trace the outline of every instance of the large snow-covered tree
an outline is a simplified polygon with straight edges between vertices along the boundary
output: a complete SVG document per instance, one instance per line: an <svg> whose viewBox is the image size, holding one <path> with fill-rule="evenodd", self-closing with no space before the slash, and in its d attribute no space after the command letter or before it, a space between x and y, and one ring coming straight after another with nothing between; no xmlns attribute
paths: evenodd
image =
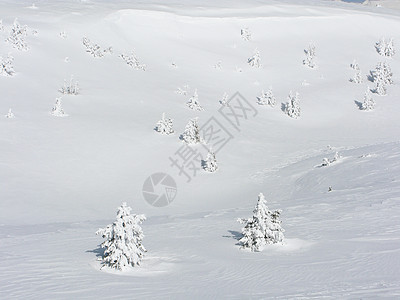
<svg viewBox="0 0 400 300"><path fill-rule="evenodd" d="M376 43L375 47L378 53L382 56L387 57L391 57L395 54L395 50L393 40L393 38L392 38L388 41L383 37Z"/></svg>
<svg viewBox="0 0 400 300"><path fill-rule="evenodd" d="M155 129L158 132L162 134L169 135L173 134L174 133L173 126L173 120L165 117L165 113L162 114L162 119L157 122L157 125Z"/></svg>
<svg viewBox="0 0 400 300"><path fill-rule="evenodd" d="M247 41L251 40L251 38L252 36L250 31L248 27L244 27L246 28L241 29L241 36L243 40Z"/></svg>
<svg viewBox="0 0 400 300"><path fill-rule="evenodd" d="M265 246L269 244L282 243L284 239L284 235L283 234L284 230L281 226L280 216L281 212L280 210L271 211L268 209L267 202L263 194L259 193L258 200L255 208L253 211L253 217L246 219L238 219L238 222L245 225L242 230L243 235L239 242L242 248L247 248L253 251L262 251Z"/></svg>
<svg viewBox="0 0 400 300"><path fill-rule="evenodd" d="M197 118L193 118L195 119L190 119L188 123L185 128L185 131L182 133L181 138L182 140L188 144L197 144L201 142L200 129L197 123Z"/></svg>
<svg viewBox="0 0 400 300"><path fill-rule="evenodd" d="M386 95L386 89L387 85L389 85L393 83L392 76L392 72L390 66L385 62L379 62L376 67L375 70L371 71L371 74L373 78L373 80L375 84L375 92L379 95Z"/></svg>
<svg viewBox="0 0 400 300"><path fill-rule="evenodd" d="M299 95L296 91L296 93L293 93L291 90L288 96L288 101L285 106L285 110L286 114L292 118L298 119L296 118L300 117L300 108Z"/></svg>
<svg viewBox="0 0 400 300"><path fill-rule="evenodd" d="M143 231L140 225L147 218L143 215L131 214L131 209L125 202L118 208L116 221L104 228L98 230L96 234L101 235L105 240L100 246L105 249L102 262L104 267L106 266L120 270L123 270L129 267L139 266L146 251L146 250L142 243L144 236Z"/></svg>
<svg viewBox="0 0 400 300"><path fill-rule="evenodd" d="M27 26L21 26L17 20L18 19L15 19L8 38L5 40L8 42L15 48L21 51L25 51L29 49L29 48L25 40L27 36Z"/></svg>
<svg viewBox="0 0 400 300"><path fill-rule="evenodd" d="M364 95L364 99L362 104L361 105L361 109L364 110L369 111L374 109L375 105L375 103L372 97L372 95L369 87L367 87L367 89Z"/></svg>

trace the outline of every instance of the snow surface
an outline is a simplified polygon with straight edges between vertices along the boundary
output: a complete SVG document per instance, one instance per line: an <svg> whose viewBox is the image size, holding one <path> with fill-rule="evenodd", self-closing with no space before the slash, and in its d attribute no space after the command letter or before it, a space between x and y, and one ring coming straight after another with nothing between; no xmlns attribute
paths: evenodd
<svg viewBox="0 0 400 300"><path fill-rule="evenodd" d="M15 76L0 78L0 114L4 116L11 107L16 118L0 118L0 256L0 298L74 299L79 298L316 298L400 298L400 292L400 119L400 30L400 12L383 7L328 1L188 1L89 1L17 1L2 0L0 4L0 16L6 31L0 33L0 56L13 55ZM140 267L123 273L99 268L101 238L94 232L115 220L116 208L126 201L135 213L146 215L143 243L148 251ZM168 159L184 144L178 139L189 119L198 117L200 126L213 116L219 119L234 137L217 155L220 170L212 174L200 171L189 184ZM285 230L286 244L269 246L259 254L238 249L241 226L235 219L250 217L260 191L266 195L270 209L282 209L282 226ZM350 82L355 72L349 67L355 58L364 76L380 62L386 60L392 68L394 84L388 87L387 96L372 95L377 105L371 112L360 111L354 101L361 102L367 85L374 86L366 77L361 85ZM151 207L142 197L142 186L147 177L156 172L167 172L177 181L178 195L168 207ZM257 109L257 115L242 121L239 132L219 114L221 94L233 95L238 90ZM28 28L28 51L19 51L4 41L15 18ZM63 108L68 117L58 118L50 114L59 90L72 74L79 85L79 95L63 95ZM279 108L291 90L300 94L301 117L292 120ZM394 38L398 53L391 59L380 57L373 46L382 36ZM163 136L153 130L163 111L174 120L175 135ZM98 59L85 52L83 36L105 49L111 46L114 52ZM257 96L270 86L278 103L274 108L257 105ZM316 47L316 70L303 66L304 51L311 41ZM134 70L118 55L133 52L146 70ZM192 111L185 106L196 88L204 111ZM246 62L256 48L260 51L262 68L252 68ZM342 158L326 167L320 167L324 157L332 158L337 150ZM252 32L252 39L244 42L239 31L246 27ZM185 85L191 86L186 97L174 92ZM221 60L221 69L213 67Z"/></svg>

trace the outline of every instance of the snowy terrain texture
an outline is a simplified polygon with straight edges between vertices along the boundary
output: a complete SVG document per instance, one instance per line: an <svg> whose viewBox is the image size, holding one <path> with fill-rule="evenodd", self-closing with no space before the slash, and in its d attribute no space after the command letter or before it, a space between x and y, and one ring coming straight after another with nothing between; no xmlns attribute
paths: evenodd
<svg viewBox="0 0 400 300"><path fill-rule="evenodd" d="M156 298L201 299L209 298L282 299L400 299L400 13L398 1L371 1L366 5L325 0L161 1L39 0L35 2L2 0L0 6L0 164L0 299L64 299L97 298L149 299ZM141 265L122 272L101 267L101 237L94 234L115 220L117 207L126 201L134 214L145 214L147 219L142 225L146 252ZM271 209L281 209L282 226L285 230L285 244L267 245L262 252L251 252L238 246L242 227L236 220L251 217L259 192L264 194ZM143 184L150 175L158 172L168 173L176 181L177 193L171 204L161 207L151 206L142 195ZM216 154L218 171L205 172L198 159L197 172L187 169L190 179L173 162L182 146L207 156L209 145ZM190 119L196 119L200 129L214 121L226 138L217 144L203 136L203 144L187 145L179 139ZM383 95L377 95L371 72L381 61L388 64L393 75ZM374 45L382 38L393 39L396 52L391 58L380 55ZM155 128L163 114L173 122L173 129L162 135ZM288 96L298 94L294 116L288 116ZM362 103L369 85L374 104L363 110ZM260 101L267 90L274 94L274 103ZM235 119L226 112L239 109L240 116ZM237 108L237 98L247 105L248 110Z"/></svg>

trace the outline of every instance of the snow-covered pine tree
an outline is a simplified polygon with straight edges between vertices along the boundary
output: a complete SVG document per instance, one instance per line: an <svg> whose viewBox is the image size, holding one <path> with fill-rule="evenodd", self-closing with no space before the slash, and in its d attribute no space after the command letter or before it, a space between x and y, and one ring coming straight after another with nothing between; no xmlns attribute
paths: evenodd
<svg viewBox="0 0 400 300"><path fill-rule="evenodd" d="M218 170L218 166L215 154L212 150L210 150L207 155L206 159L204 162L203 169L208 172L212 173L217 171Z"/></svg>
<svg viewBox="0 0 400 300"><path fill-rule="evenodd" d="M14 58L10 55L9 54L6 58L0 57L0 75L7 76L13 76L15 72L14 70L13 63Z"/></svg>
<svg viewBox="0 0 400 300"><path fill-rule="evenodd" d="M270 88L265 92L263 89L260 97L257 97L257 104L262 105L269 105L272 107L274 107L276 103L276 100L273 94L272 89L273 88Z"/></svg>
<svg viewBox="0 0 400 300"><path fill-rule="evenodd" d="M266 200L263 194L259 193L258 200L255 208L253 211L253 216L248 219L238 219L238 222L245 225L242 230L243 235L239 242L242 248L248 248L252 251L262 251L266 244L282 243L284 239L283 233L284 231L281 226L280 215L281 211L279 210L272 212L268 209Z"/></svg>
<svg viewBox="0 0 400 300"><path fill-rule="evenodd" d="M359 68L357 69L356 70L354 77L350 80L353 82L358 84L363 82L362 78L362 74L360 69Z"/></svg>
<svg viewBox="0 0 400 300"><path fill-rule="evenodd" d="M74 80L73 76L71 76L69 84L67 84L66 80L64 80L64 84L62 88L59 91L63 94L77 95L79 92L79 87L78 82Z"/></svg>
<svg viewBox="0 0 400 300"><path fill-rule="evenodd" d="M379 62L376 67L374 71L370 71L373 78L374 82L376 86L375 91L378 95L386 95L386 86L393 83L392 78L392 72L390 66L385 62Z"/></svg>
<svg viewBox="0 0 400 300"><path fill-rule="evenodd" d="M15 48L16 48L21 51L25 51L29 49L29 48L25 40L27 36L27 26L22 26L18 23L17 19L15 19L8 38L5 40L8 42Z"/></svg>
<svg viewBox="0 0 400 300"><path fill-rule="evenodd" d="M388 41L387 42L383 36L376 44L375 47L377 51L381 56L387 57L391 57L395 54L394 43L393 45L393 40L392 38Z"/></svg>
<svg viewBox="0 0 400 300"><path fill-rule="evenodd" d="M64 117L68 116L64 111L62 107L61 98L60 96L60 98L56 98L56 102L54 107L53 108L51 112L52 115L59 117Z"/></svg>
<svg viewBox="0 0 400 300"><path fill-rule="evenodd" d="M354 59L352 63L350 64L350 68L354 69L352 70L356 70L360 69L359 66L358 62Z"/></svg>
<svg viewBox="0 0 400 300"><path fill-rule="evenodd" d="M291 90L288 96L288 101L285 106L285 113L292 118L298 119L296 118L300 117L300 108L299 95L297 92L293 94L293 93Z"/></svg>
<svg viewBox="0 0 400 300"><path fill-rule="evenodd" d="M244 27L246 28L241 29L241 36L243 40L247 41L251 40L251 33L248 27Z"/></svg>
<svg viewBox="0 0 400 300"><path fill-rule="evenodd" d="M305 52L306 57L303 61L303 64L311 68L316 68L316 64L314 60L314 59L316 55L315 49L315 45L312 43L310 43L307 49L304 49L304 54Z"/></svg>
<svg viewBox="0 0 400 300"><path fill-rule="evenodd" d="M252 57L248 58L248 64L253 67L258 68L260 68L262 66L261 63L260 53L258 49L256 48L254 51L254 55Z"/></svg>
<svg viewBox="0 0 400 300"><path fill-rule="evenodd" d="M200 104L198 100L197 88L196 90L195 88L194 95L188 100L187 105L190 109L200 111L204 110L202 106Z"/></svg>
<svg viewBox="0 0 400 300"><path fill-rule="evenodd" d="M367 89L364 95L364 100L362 104L361 105L361 110L364 110L369 111L374 109L375 105L375 103L372 97L372 95L368 86Z"/></svg>
<svg viewBox="0 0 400 300"><path fill-rule="evenodd" d="M11 118L9 119L14 118L15 118L14 112L13 114L11 107L8 112L5 116L7 118Z"/></svg>
<svg viewBox="0 0 400 300"><path fill-rule="evenodd" d="M155 129L156 131L162 133L160 134L170 135L174 133L173 126L173 120L165 117L165 113L162 114L162 119L157 122L157 125Z"/></svg>
<svg viewBox="0 0 400 300"><path fill-rule="evenodd" d="M131 209L125 202L118 208L116 221L104 228L100 229L96 232L97 235L101 235L106 240L100 246L105 249L102 262L103 266L107 266L119 270L123 270L129 267L139 266L146 250L142 243L144 235L141 226L142 222L147 218L143 215L131 215Z"/></svg>
<svg viewBox="0 0 400 300"><path fill-rule="evenodd" d="M229 105L227 101L228 101L228 95L225 91L224 93L221 100L220 99L219 103L224 106L228 106Z"/></svg>
<svg viewBox="0 0 400 300"><path fill-rule="evenodd" d="M185 128L185 130L181 136L180 138L185 142L190 145L191 144L197 144L201 142L202 140L200 135L200 131L199 127L197 123L197 118L193 118L195 119L190 119L188 123Z"/></svg>

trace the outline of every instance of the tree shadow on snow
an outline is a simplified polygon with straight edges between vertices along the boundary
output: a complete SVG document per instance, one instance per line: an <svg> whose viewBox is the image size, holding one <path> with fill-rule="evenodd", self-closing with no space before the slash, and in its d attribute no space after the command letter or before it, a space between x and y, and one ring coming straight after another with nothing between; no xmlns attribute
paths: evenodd
<svg viewBox="0 0 400 300"><path fill-rule="evenodd" d="M356 100L354 101L357 106L359 109L360 110L362 110L362 102L360 102Z"/></svg>
<svg viewBox="0 0 400 300"><path fill-rule="evenodd" d="M243 236L241 232L229 230L227 231L231 234L229 235L224 235L223 237L227 238L231 238L236 240L239 241L242 237ZM235 244L237 245L240 243Z"/></svg>
<svg viewBox="0 0 400 300"><path fill-rule="evenodd" d="M367 75L367 77L368 81L373 82L374 82L374 75L372 71L371 70L369 75Z"/></svg>
<svg viewBox="0 0 400 300"><path fill-rule="evenodd" d="M281 106L281 110L284 112L286 112L286 103L283 103L282 101Z"/></svg>
<svg viewBox="0 0 400 300"><path fill-rule="evenodd" d="M95 253L97 258L101 259L102 257L103 259L105 249L100 247L100 245L98 245L98 248L92 250L88 250L85 252L90 253Z"/></svg>

